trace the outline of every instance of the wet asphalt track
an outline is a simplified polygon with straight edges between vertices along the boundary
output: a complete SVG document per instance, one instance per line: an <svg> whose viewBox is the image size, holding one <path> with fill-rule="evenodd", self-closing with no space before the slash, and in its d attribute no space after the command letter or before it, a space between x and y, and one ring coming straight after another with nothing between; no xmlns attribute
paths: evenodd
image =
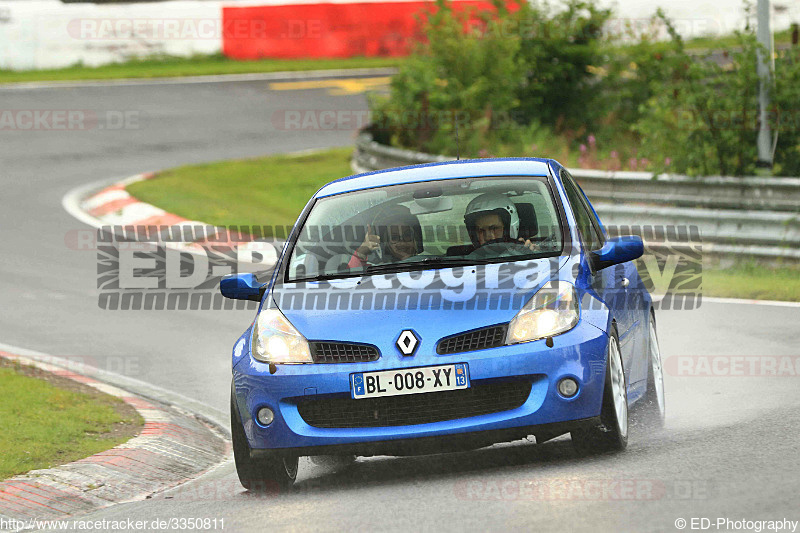
<svg viewBox="0 0 800 533"><path fill-rule="evenodd" d="M519 443L452 455L362 460L342 473L303 464L293 493L269 498L251 496L238 487L232 463L165 496L116 506L88 517L94 520L148 520L171 517L224 519L225 531L379 529L451 530L516 529L548 531L674 531L677 518L800 519L800 483L800 377L683 377L667 372L667 429L655 436L632 428L628 451L619 455L578 459L565 438L539 446ZM228 406L231 345L253 316L250 311L104 311L97 307L96 253L70 249L64 241L68 231L87 228L62 210L60 198L72 188L89 182L190 163L352 143L353 131L287 131L274 128L273 114L294 109L365 109L364 95L331 96L325 89L271 92L264 81L210 84L101 87L0 91L2 109L78 109L140 112L139 129L72 131L0 131L0 224L4 254L0 266L0 341L56 355L85 356L96 365L180 392L225 413ZM684 355L746 355L797 356L800 342L800 308L706 303L699 310L662 312L657 316L664 358Z"/></svg>

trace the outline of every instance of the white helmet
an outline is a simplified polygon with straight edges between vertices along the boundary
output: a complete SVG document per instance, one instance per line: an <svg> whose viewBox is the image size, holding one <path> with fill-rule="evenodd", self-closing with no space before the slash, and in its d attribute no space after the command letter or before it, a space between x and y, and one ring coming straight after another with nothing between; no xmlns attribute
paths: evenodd
<svg viewBox="0 0 800 533"><path fill-rule="evenodd" d="M467 229L473 243L477 244L477 236L475 230L476 219L483 215L488 214L495 213L499 215L504 225L504 237L514 239L518 238L520 221L516 206L508 197L503 194L497 193L485 193L474 198L467 206L464 218Z"/></svg>

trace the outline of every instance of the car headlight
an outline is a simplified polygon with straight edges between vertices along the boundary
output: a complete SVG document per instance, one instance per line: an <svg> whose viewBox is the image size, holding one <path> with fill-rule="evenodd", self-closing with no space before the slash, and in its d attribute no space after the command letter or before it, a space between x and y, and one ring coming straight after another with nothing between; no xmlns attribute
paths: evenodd
<svg viewBox="0 0 800 533"><path fill-rule="evenodd" d="M549 281L528 301L510 323L506 339L507 344L521 343L554 336L565 332L575 327L579 319L579 308L574 286L568 282L560 281Z"/></svg>
<svg viewBox="0 0 800 533"><path fill-rule="evenodd" d="M257 318L254 328L252 347L252 355L256 360L267 363L312 363L309 346L307 341L278 309L262 309Z"/></svg>

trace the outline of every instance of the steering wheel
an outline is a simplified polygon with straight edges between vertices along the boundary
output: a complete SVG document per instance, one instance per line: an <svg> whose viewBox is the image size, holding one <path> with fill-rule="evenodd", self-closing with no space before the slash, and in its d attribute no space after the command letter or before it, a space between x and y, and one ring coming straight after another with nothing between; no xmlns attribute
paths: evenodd
<svg viewBox="0 0 800 533"><path fill-rule="evenodd" d="M494 257L500 257L508 255L517 255L524 250L528 250L522 242L506 238L501 238L488 241L466 256L475 259L482 259Z"/></svg>

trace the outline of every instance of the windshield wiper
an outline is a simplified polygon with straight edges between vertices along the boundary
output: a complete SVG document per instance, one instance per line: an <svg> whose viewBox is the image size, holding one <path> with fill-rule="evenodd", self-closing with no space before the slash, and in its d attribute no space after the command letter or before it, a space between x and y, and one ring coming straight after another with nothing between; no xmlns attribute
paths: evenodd
<svg viewBox="0 0 800 533"><path fill-rule="evenodd" d="M494 262L499 258L493 258L481 259L461 257L445 256L443 257L429 257L419 261L411 262L407 264L414 264L421 263L433 267L440 265L445 266L470 266L488 264Z"/></svg>
<svg viewBox="0 0 800 533"><path fill-rule="evenodd" d="M364 271L366 275L378 273L400 272L408 270L416 270L434 268L448 268L460 266L471 266L488 264L495 261L491 259L471 259L460 257L430 257L420 260L391 263L368 265Z"/></svg>
<svg viewBox="0 0 800 533"><path fill-rule="evenodd" d="M339 272L327 274L323 274L316 276L294 279L290 279L289 283L317 282L352 277L357 277L363 275L363 271L359 270L353 270L346 272Z"/></svg>
<svg viewBox="0 0 800 533"><path fill-rule="evenodd" d="M397 273L401 272L440 268L465 267L483 265L501 262L503 258L498 257L478 259L472 259L464 257L448 256L441 257L428 257L412 261L405 261L390 263L371 264L362 269L353 269L347 272L339 272L289 280L293 283L326 281L330 280L384 273Z"/></svg>

